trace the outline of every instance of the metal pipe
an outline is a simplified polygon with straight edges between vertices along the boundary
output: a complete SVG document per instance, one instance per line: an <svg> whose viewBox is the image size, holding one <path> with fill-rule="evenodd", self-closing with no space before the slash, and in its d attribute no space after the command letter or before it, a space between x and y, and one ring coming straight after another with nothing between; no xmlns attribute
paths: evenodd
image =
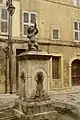
<svg viewBox="0 0 80 120"><path fill-rule="evenodd" d="M5 53L5 93L7 93L7 58Z"/></svg>
<svg viewBox="0 0 80 120"><path fill-rule="evenodd" d="M7 61L9 54L9 50L7 45L4 50L5 54L5 93L7 93Z"/></svg>
<svg viewBox="0 0 80 120"><path fill-rule="evenodd" d="M13 52L12 47L12 16L14 13L15 8L12 4L12 0L8 0L6 4L7 5L7 9L9 14L8 25L8 38L9 52L9 78L10 90L10 94L11 94L13 90L13 86L12 73L12 50Z"/></svg>
<svg viewBox="0 0 80 120"><path fill-rule="evenodd" d="M8 35L9 45L9 80L10 88L10 92L11 94L13 89L12 85L13 87L12 83L13 85L12 78L12 17L9 13L9 19L8 23L9 21L8 26L8 31L9 37Z"/></svg>

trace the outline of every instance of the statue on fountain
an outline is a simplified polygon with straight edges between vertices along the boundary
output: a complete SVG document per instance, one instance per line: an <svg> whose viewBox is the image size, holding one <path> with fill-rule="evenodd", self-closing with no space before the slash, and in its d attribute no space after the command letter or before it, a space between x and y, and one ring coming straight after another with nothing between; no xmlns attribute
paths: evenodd
<svg viewBox="0 0 80 120"><path fill-rule="evenodd" d="M29 26L27 30L27 38L29 38L28 47L29 50L38 50L38 44L35 40L35 36L38 34L38 30L36 26L36 22L34 25L35 26Z"/></svg>

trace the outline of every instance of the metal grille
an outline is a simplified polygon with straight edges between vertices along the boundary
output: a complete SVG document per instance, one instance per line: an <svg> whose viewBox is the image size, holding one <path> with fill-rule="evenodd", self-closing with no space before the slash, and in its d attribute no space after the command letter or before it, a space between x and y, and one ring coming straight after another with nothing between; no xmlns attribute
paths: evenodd
<svg viewBox="0 0 80 120"><path fill-rule="evenodd" d="M57 29L53 29L53 39L59 39L59 30Z"/></svg>

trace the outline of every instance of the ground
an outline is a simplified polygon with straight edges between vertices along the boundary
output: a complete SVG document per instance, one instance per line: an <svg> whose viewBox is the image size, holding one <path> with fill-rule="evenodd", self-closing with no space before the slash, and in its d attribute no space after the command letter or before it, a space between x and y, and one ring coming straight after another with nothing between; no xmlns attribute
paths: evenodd
<svg viewBox="0 0 80 120"><path fill-rule="evenodd" d="M53 94L55 95L51 96L51 100L52 100L54 105L56 108L60 108L66 110L64 109L68 110L69 113L69 110L73 112L72 113L76 114L79 118L80 116L80 92L70 93L65 93L63 92L59 94ZM15 106L15 102L18 98L19 97L14 94L10 95L11 94L1 94L0 97L0 111L4 110L2 109L6 109L13 108ZM59 114L59 116L60 120L64 120L66 116L66 119L75 120L79 120L72 117L70 119L70 115L69 117L67 113L65 114ZM1 115L1 111L0 113Z"/></svg>

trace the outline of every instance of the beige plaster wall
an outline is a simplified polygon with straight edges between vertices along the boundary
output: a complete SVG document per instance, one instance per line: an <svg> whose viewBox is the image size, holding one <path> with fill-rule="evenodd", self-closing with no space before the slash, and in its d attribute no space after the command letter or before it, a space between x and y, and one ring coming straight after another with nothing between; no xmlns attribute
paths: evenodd
<svg viewBox="0 0 80 120"><path fill-rule="evenodd" d="M57 56L61 56L61 74L62 76L61 81L59 81L56 88L60 89L61 88L65 88L72 87L71 84L71 77L70 64L69 64L72 59L75 59L74 55L75 56L80 55L80 48L76 46L69 46L69 44L74 44L72 43L68 43L68 41L72 42L74 41L73 24L74 20L80 20L80 15L79 17L80 12L80 8L72 5L72 0L21 0L21 18L22 16L22 10L30 11L38 13L37 14L37 21L39 32L38 37L40 41L44 41L44 42L48 41L52 43L50 45L46 44L43 44L38 47L43 51L47 51L48 53L52 53L52 54ZM15 22L13 22L14 27L13 28L14 33L13 34L13 35L18 37L21 34L19 30L22 29L18 27L21 27L19 22L20 14L19 15L20 4L16 1L15 0L16 7L18 4L18 8L15 10L17 10L14 15L14 21L17 21L18 24L15 26ZM54 39L52 42L52 37L51 33L52 28L59 28L60 32L60 38L59 42L54 42ZM16 72L14 64L16 63L15 58L16 53L15 49L19 48L23 48L26 49L27 44L25 42L23 45L18 43L13 45L14 52L13 57L13 68ZM51 86L51 87L55 88L55 82L52 81L52 77L50 82ZM16 79L16 74L14 71L13 75L15 76L15 81ZM66 45L62 46L60 44L60 42ZM51 61L50 63L50 69L51 67ZM57 46L53 44L56 43L57 45ZM18 14L18 18L17 20L17 15ZM52 73L50 73L51 76ZM17 31L16 33L15 30ZM49 71L51 72L53 71ZM16 27L16 29L15 28Z"/></svg>
<svg viewBox="0 0 80 120"><path fill-rule="evenodd" d="M13 1L13 3L15 7L15 12L12 19L12 36L14 37L18 37L19 39L20 35L20 2L16 1Z"/></svg>
<svg viewBox="0 0 80 120"><path fill-rule="evenodd" d="M38 38L42 41L49 41L52 39L51 36L51 29L54 28L59 28L60 32L60 42L58 43L63 42L61 43L65 42L65 46L55 45L54 44L54 41L51 41L53 44L48 45L46 44L40 45L39 48L43 51L47 51L48 53L52 53L54 56L54 54L58 56L59 55L61 55L62 59L61 60L62 65L61 68L62 79L60 84L57 85L57 88L64 88L71 87L71 81L70 66L69 62L73 59L75 59L74 55L75 56L80 55L80 48L76 46L74 47L68 46L66 42L71 41L71 42L74 41L73 28L73 21L76 20L80 20L80 8L78 8L72 5L72 0L21 0L21 5L19 1L13 1L15 8L16 6L15 13L13 16L13 37L20 37L20 28L21 30L20 21L20 12L22 12L22 10L31 11L36 12L37 14L37 22L39 31ZM15 85L16 79L16 57L15 59L16 53L16 49L23 48L23 49L27 49L27 43L22 44L24 43L23 42L21 43L18 42L18 43L13 44L13 60L12 62L13 68L12 68L14 72L13 73L13 81ZM54 87L55 89L55 85L53 85ZM20 9L21 6L21 11ZM52 82L51 80L50 83ZM22 38L21 39L22 41ZM41 38L43 39L40 39ZM52 81L52 78L51 79ZM61 86L58 86L59 85Z"/></svg>
<svg viewBox="0 0 80 120"><path fill-rule="evenodd" d="M51 92L52 91L56 89L63 89L72 87L71 82L71 65L72 61L76 59L77 57L79 60L80 56L79 58L80 54L80 50L79 46L77 49L76 47L64 46L56 45L58 46L54 45L50 45L52 44L48 45L47 44L45 45L39 45L39 49L45 52L47 52L53 54L53 56L61 56L61 70L60 68L61 72L61 80L57 81L57 84L56 82L55 84L56 81L53 81L52 76L52 66L51 62L53 61L50 60L49 68L50 66L49 70L50 69L49 73L50 75L50 79L49 84ZM16 64L15 57L16 51L13 55L13 70L14 68L13 72L14 70L13 74L14 78L13 76L14 83L15 85L16 75ZM20 48L27 49L27 43L22 44L24 45L21 44L17 45L19 44L14 44L14 49L16 48ZM36 62L35 62L36 64L38 63Z"/></svg>
<svg viewBox="0 0 80 120"><path fill-rule="evenodd" d="M73 5L72 1L70 0L54 0L56 1L50 0L37 0L39 1L35 0L21 0L21 10L32 11L37 12L37 18L39 30L39 36L37 37L47 39L52 39L51 36L51 29L54 28L59 28L60 32L60 40L67 41L73 41L73 36L74 38L73 31L73 21L76 20L80 20L80 15L79 17L80 11L80 9L74 6Z"/></svg>

